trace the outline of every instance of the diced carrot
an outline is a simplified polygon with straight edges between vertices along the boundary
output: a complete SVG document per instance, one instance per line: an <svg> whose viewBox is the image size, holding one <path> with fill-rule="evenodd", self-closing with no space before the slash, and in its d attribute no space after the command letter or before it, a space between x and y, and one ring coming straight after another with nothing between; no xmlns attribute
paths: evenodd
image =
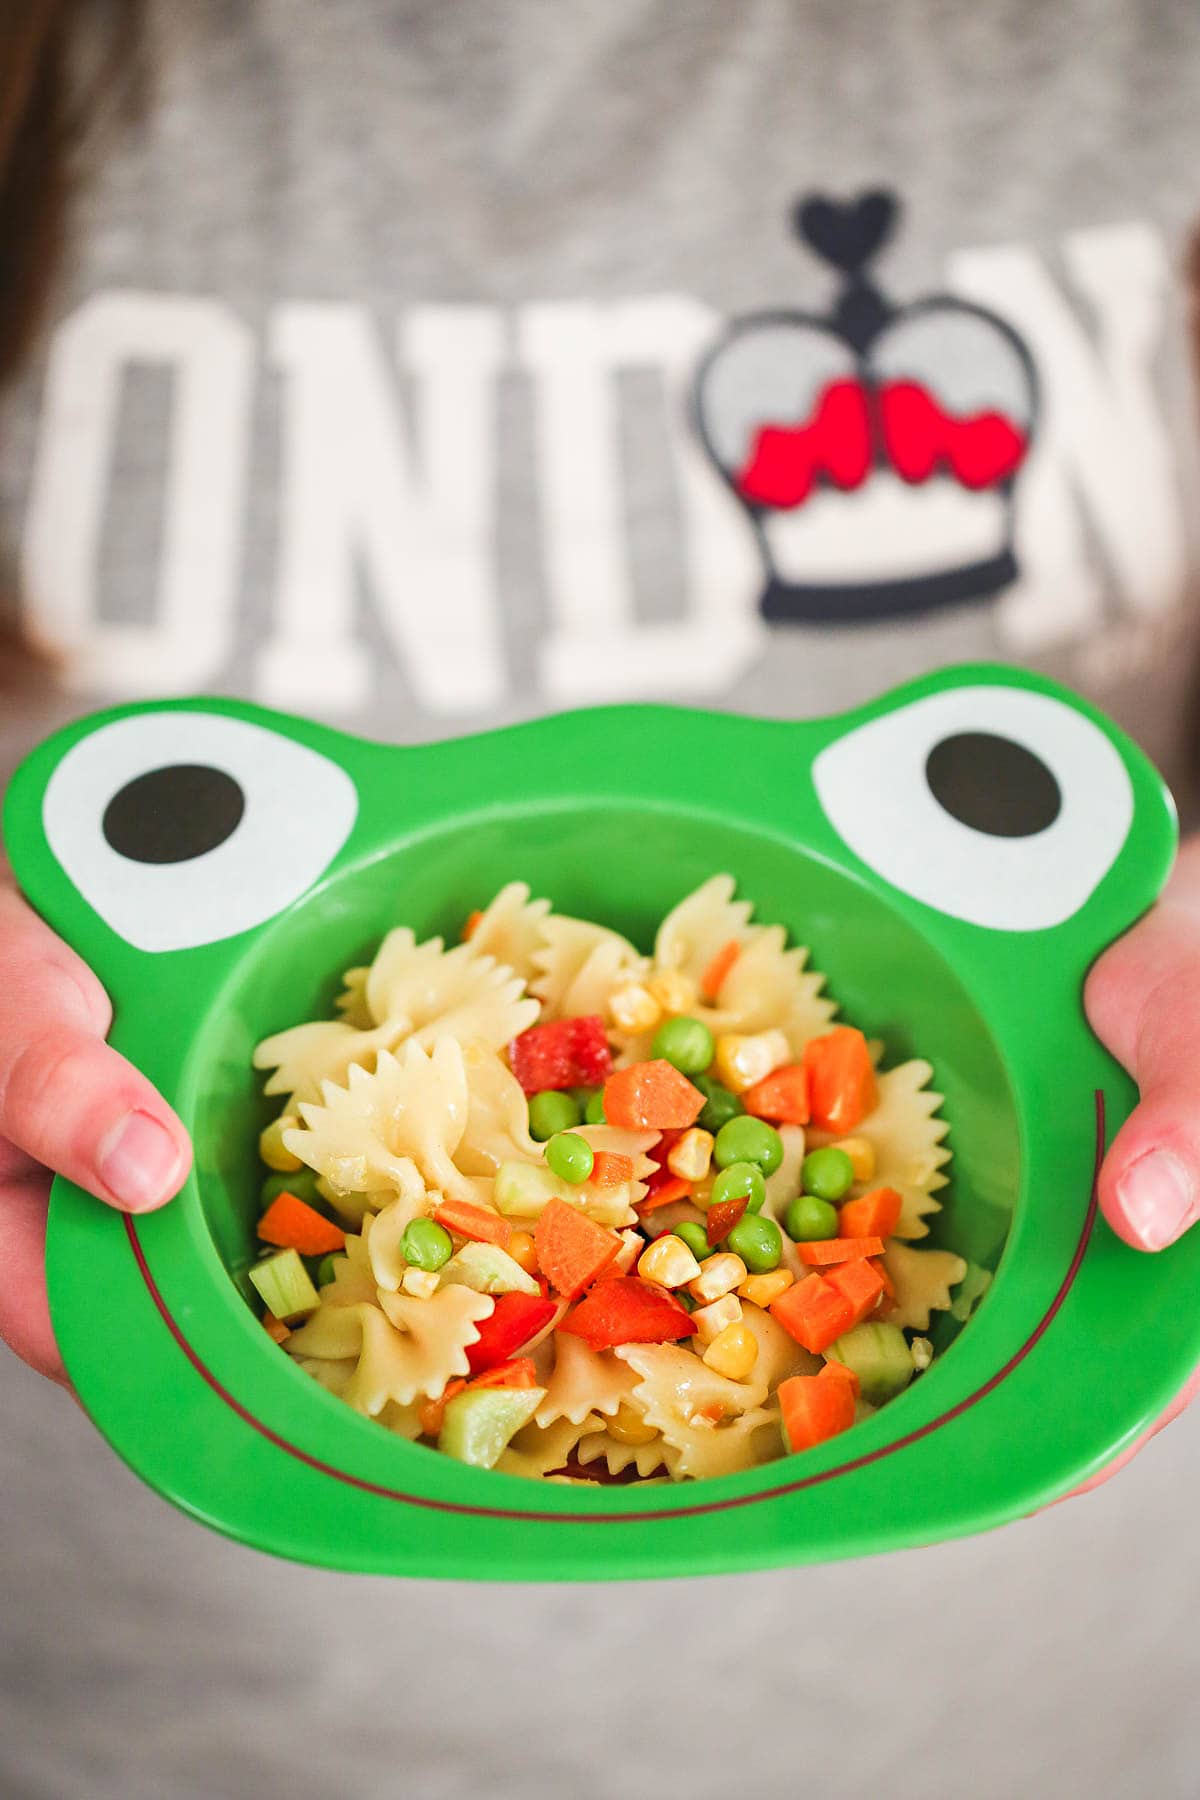
<svg viewBox="0 0 1200 1800"><path fill-rule="evenodd" d="M496 1388L529 1389L538 1386L535 1365L530 1357L521 1357L498 1365L471 1379L466 1385L469 1389Z"/></svg>
<svg viewBox="0 0 1200 1800"><path fill-rule="evenodd" d="M435 1437L439 1435L442 1427L446 1405L469 1384L461 1378L455 1378L448 1381L441 1395L435 1398L426 1400L420 1409L418 1416L422 1432L426 1436Z"/></svg>
<svg viewBox="0 0 1200 1800"><path fill-rule="evenodd" d="M823 1279L849 1306L853 1314L852 1324L859 1324L875 1306L884 1292L883 1278L873 1264L864 1258L856 1258L842 1263L831 1269Z"/></svg>
<svg viewBox="0 0 1200 1800"><path fill-rule="evenodd" d="M621 1241L615 1233L591 1220L570 1204L555 1196L546 1203L533 1233L539 1268L564 1299L574 1300L606 1270L621 1249Z"/></svg>
<svg viewBox="0 0 1200 1800"><path fill-rule="evenodd" d="M855 1400L859 1397L861 1386L859 1374L847 1365L836 1361L827 1361L819 1373L819 1378L839 1379L850 1383Z"/></svg>
<svg viewBox="0 0 1200 1800"><path fill-rule="evenodd" d="M785 1290L770 1306L769 1311L792 1337L813 1354L820 1354L856 1322L853 1305L821 1275L813 1274Z"/></svg>
<svg viewBox="0 0 1200 1800"><path fill-rule="evenodd" d="M827 1033L809 1041L805 1047L803 1061L808 1074L811 1121L818 1128L842 1135L852 1132L876 1104L878 1095L873 1067L864 1034L854 1027L837 1026Z"/></svg>
<svg viewBox="0 0 1200 1800"><path fill-rule="evenodd" d="M693 1124L705 1105L705 1097L665 1058L630 1065L609 1075L604 1085L604 1114L609 1124L625 1130L685 1128Z"/></svg>
<svg viewBox="0 0 1200 1800"><path fill-rule="evenodd" d="M781 1382L777 1391L785 1437L793 1452L809 1449L843 1432L854 1423L855 1401L850 1383L843 1380L825 1380L822 1376L792 1376Z"/></svg>
<svg viewBox="0 0 1200 1800"><path fill-rule="evenodd" d="M506 1250L512 1237L513 1227L507 1219L495 1213L467 1202L450 1199L442 1202L434 1211L433 1218L447 1230L469 1240L495 1244Z"/></svg>
<svg viewBox="0 0 1200 1800"><path fill-rule="evenodd" d="M724 1239L744 1215L749 1204L749 1195L744 1195L737 1198L714 1204L708 1209L705 1219L706 1238L710 1247L714 1247Z"/></svg>
<svg viewBox="0 0 1200 1800"><path fill-rule="evenodd" d="M345 1235L342 1229L298 1197L286 1191L279 1194L259 1219L257 1233L262 1241L281 1248L295 1249L302 1255L320 1256L344 1249Z"/></svg>
<svg viewBox="0 0 1200 1800"><path fill-rule="evenodd" d="M614 1187L632 1181L634 1177L634 1165L632 1157L617 1152L595 1151L593 1158L593 1166L589 1181L596 1187Z"/></svg>
<svg viewBox="0 0 1200 1800"><path fill-rule="evenodd" d="M875 1237L886 1239L895 1233L903 1203L901 1194L891 1187L880 1187L842 1205L839 1216L839 1236L844 1238Z"/></svg>
<svg viewBox="0 0 1200 1800"><path fill-rule="evenodd" d="M266 1311L262 1316L261 1323L268 1336L277 1344L283 1343L291 1334L291 1328L273 1314Z"/></svg>
<svg viewBox="0 0 1200 1800"><path fill-rule="evenodd" d="M469 941L474 935L484 916L482 910L476 909L469 914L463 928L462 935L462 941Z"/></svg>
<svg viewBox="0 0 1200 1800"><path fill-rule="evenodd" d="M801 1063L781 1066L743 1092L740 1099L748 1114L779 1124L806 1125L810 1117L809 1080L805 1066Z"/></svg>
<svg viewBox="0 0 1200 1800"><path fill-rule="evenodd" d="M730 940L716 952L702 974L700 981L700 992L703 998L710 1001L716 1000L725 981L740 953L740 946L737 940Z"/></svg>
<svg viewBox="0 0 1200 1800"><path fill-rule="evenodd" d="M657 1209L681 1200L690 1198L693 1191L693 1185L681 1178L671 1177L670 1179L652 1188L641 1201L635 1203L634 1209L640 1219Z"/></svg>
<svg viewBox="0 0 1200 1800"><path fill-rule="evenodd" d="M796 1243L796 1249L801 1260L810 1266L819 1267L841 1263L859 1257L866 1258L881 1255L884 1247L882 1239L875 1237L850 1238L840 1238Z"/></svg>
<svg viewBox="0 0 1200 1800"><path fill-rule="evenodd" d="M725 1407L719 1402L714 1402L696 1409L696 1416L702 1417L710 1421L714 1424L720 1424L724 1417Z"/></svg>

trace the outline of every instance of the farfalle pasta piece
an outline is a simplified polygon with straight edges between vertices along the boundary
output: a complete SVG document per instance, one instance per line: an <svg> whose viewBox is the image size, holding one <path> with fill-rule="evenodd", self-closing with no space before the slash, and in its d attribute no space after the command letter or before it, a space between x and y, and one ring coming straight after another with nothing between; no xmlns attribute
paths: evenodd
<svg viewBox="0 0 1200 1800"><path fill-rule="evenodd" d="M888 1315L890 1321L900 1327L922 1331L929 1327L931 1311L950 1309L952 1302L951 1289L963 1280L967 1267L965 1260L951 1252L934 1248L916 1249L894 1240L887 1247L883 1261L896 1290L893 1308Z"/></svg>
<svg viewBox="0 0 1200 1800"><path fill-rule="evenodd" d="M636 1380L634 1374L608 1351L598 1352L590 1348L583 1339L572 1334L555 1333L555 1365L546 1387L545 1396L535 1415L536 1424L546 1428L564 1417L579 1425L591 1413L612 1417L630 1399Z"/></svg>
<svg viewBox="0 0 1200 1800"><path fill-rule="evenodd" d="M320 1289L322 1307L351 1306L363 1301L372 1303L376 1300L377 1284L363 1236L359 1234L347 1234L344 1253L332 1255L333 1280Z"/></svg>
<svg viewBox="0 0 1200 1800"><path fill-rule="evenodd" d="M524 882L512 882L505 885L482 912L470 934L470 947L480 955L490 955L499 963L507 966L527 984L537 972L534 960L534 953L542 947L544 922L551 910L549 899L531 899L531 890Z"/></svg>
<svg viewBox="0 0 1200 1800"><path fill-rule="evenodd" d="M351 1067L373 1070L380 1050L392 1047L408 1030L406 1019L362 1031L343 1021L315 1021L296 1026L263 1039L253 1053L254 1068L271 1071L263 1091L269 1096L285 1094L284 1112L294 1112L299 1102L319 1102L325 1080L344 1086Z"/></svg>
<svg viewBox="0 0 1200 1800"><path fill-rule="evenodd" d="M378 1289L393 1293L399 1291L407 1265L401 1249L404 1233L413 1219L431 1213L443 1196L434 1193L415 1197L399 1197L385 1206L377 1213L369 1213L364 1217L362 1238L366 1251L371 1275Z"/></svg>
<svg viewBox="0 0 1200 1800"><path fill-rule="evenodd" d="M599 1430L582 1437L575 1450L576 1461L583 1466L601 1461L611 1476L622 1474L633 1465L643 1482L662 1467L672 1476L680 1460L678 1452L658 1435L647 1443L633 1444L619 1440L606 1430Z"/></svg>
<svg viewBox="0 0 1200 1800"><path fill-rule="evenodd" d="M656 969L681 973L698 986L717 954L732 942L742 947L749 943L758 928L751 924L753 908L749 902L734 899L736 884L731 876L723 874L713 877L679 903L664 919L656 936L654 958Z"/></svg>
<svg viewBox="0 0 1200 1800"><path fill-rule="evenodd" d="M936 1116L943 1097L928 1086L933 1071L929 1062L915 1058L878 1076L878 1103L856 1129L855 1135L867 1139L875 1149L876 1165L871 1186L890 1186L901 1194L903 1202L896 1235L911 1240L928 1235L926 1215L941 1209L934 1195L949 1179L941 1171L952 1155L942 1141L949 1129L946 1120Z"/></svg>
<svg viewBox="0 0 1200 1800"><path fill-rule="evenodd" d="M306 1356L294 1351L289 1341L287 1347L299 1367L336 1398L343 1400L355 1369L355 1359L330 1360Z"/></svg>
<svg viewBox="0 0 1200 1800"><path fill-rule="evenodd" d="M542 1005L542 1017L548 1019L606 1013L608 998L615 987L641 978L650 966L628 940L602 926L563 915L551 914L542 923L542 946L532 954L536 973L529 986Z"/></svg>
<svg viewBox="0 0 1200 1800"><path fill-rule="evenodd" d="M614 1353L641 1377L632 1396L647 1426L658 1430L665 1444L676 1452L669 1466L674 1477L698 1479L731 1473L754 1465L778 1448L778 1426L774 1414L763 1406L767 1389L756 1373L749 1382L734 1382L714 1372L696 1354L671 1345L621 1345ZM722 1410L726 1420L719 1425L706 1415L709 1408Z"/></svg>
<svg viewBox="0 0 1200 1800"><path fill-rule="evenodd" d="M381 1305L362 1304L352 1307L320 1308L287 1344L294 1353L340 1361L348 1352L356 1357L355 1369L342 1397L357 1410L374 1418L390 1401L405 1407L418 1398L439 1396L449 1380L469 1374L467 1347L478 1340L477 1322L489 1316L495 1305L492 1298L465 1287L448 1285L427 1299L414 1299L401 1294L381 1294Z"/></svg>
<svg viewBox="0 0 1200 1800"><path fill-rule="evenodd" d="M462 1174L452 1159L467 1123L468 1095L463 1051L455 1039L439 1040L429 1052L410 1039L396 1056L382 1051L373 1074L352 1067L344 1088L324 1083L322 1105L301 1104L302 1126L283 1133L286 1147L338 1189L411 1200L432 1189L452 1198L488 1204L488 1184Z"/></svg>
<svg viewBox="0 0 1200 1800"><path fill-rule="evenodd" d="M819 1373L823 1359L808 1352L765 1310L747 1301L742 1301L742 1323L751 1331L758 1345L758 1354L753 1371L755 1383L765 1388L768 1394L774 1394L781 1381L797 1375L814 1375Z"/></svg>
<svg viewBox="0 0 1200 1800"><path fill-rule="evenodd" d="M492 1176L503 1162L516 1158L541 1159L541 1146L529 1135L527 1098L505 1062L484 1043L467 1043L463 1052L468 1094L467 1124L455 1153L455 1163L468 1176Z"/></svg>
<svg viewBox="0 0 1200 1800"><path fill-rule="evenodd" d="M722 983L718 1007L713 1008L708 1021L713 1031L752 1035L772 1029L782 1029L793 1057L799 1058L807 1041L827 1030L838 1009L824 993L825 977L806 968L808 950L802 947L786 948L786 933L781 926L760 927L742 949Z"/></svg>
<svg viewBox="0 0 1200 1800"><path fill-rule="evenodd" d="M537 1019L537 1004L525 996L523 979L491 956L480 954L471 942L445 950L440 937L418 944L411 930L397 927L384 940L366 979L366 1001L372 1016L382 1024L405 1020L407 1030L426 1049L447 1035L463 1042L480 1041L498 1050Z"/></svg>
<svg viewBox="0 0 1200 1800"><path fill-rule="evenodd" d="M343 988L335 1000L335 1007L344 1022L359 1030L369 1030L374 1023L366 999L366 983L369 972L369 966L357 966L346 970L343 976Z"/></svg>
<svg viewBox="0 0 1200 1800"><path fill-rule="evenodd" d="M544 1429L533 1421L516 1434L496 1465L499 1472L534 1478L543 1478L563 1468L570 1460L581 1438L604 1426L600 1415L588 1415L580 1424L563 1417Z"/></svg>

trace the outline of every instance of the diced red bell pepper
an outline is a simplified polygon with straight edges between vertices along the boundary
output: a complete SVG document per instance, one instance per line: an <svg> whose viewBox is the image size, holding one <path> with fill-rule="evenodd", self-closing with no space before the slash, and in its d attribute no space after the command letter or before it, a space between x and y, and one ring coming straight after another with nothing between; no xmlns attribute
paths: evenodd
<svg viewBox="0 0 1200 1800"><path fill-rule="evenodd" d="M712 1205L707 1211L705 1223L707 1241L710 1247L714 1247L724 1239L745 1214L749 1203L749 1196L744 1195L739 1197Z"/></svg>
<svg viewBox="0 0 1200 1800"><path fill-rule="evenodd" d="M493 1313L477 1322L478 1341L465 1347L468 1363L473 1375L513 1358L517 1351L548 1324L557 1309L553 1300L509 1291L496 1296Z"/></svg>
<svg viewBox="0 0 1200 1800"><path fill-rule="evenodd" d="M654 1343L675 1341L691 1335L694 1329L689 1313L667 1290L632 1275L600 1280L559 1326L561 1332L580 1336L596 1351L628 1343Z"/></svg>
<svg viewBox="0 0 1200 1800"><path fill-rule="evenodd" d="M612 1060L603 1019L595 1015L563 1019L533 1026L513 1040L509 1046L510 1067L527 1096L543 1091L604 1084L611 1072Z"/></svg>

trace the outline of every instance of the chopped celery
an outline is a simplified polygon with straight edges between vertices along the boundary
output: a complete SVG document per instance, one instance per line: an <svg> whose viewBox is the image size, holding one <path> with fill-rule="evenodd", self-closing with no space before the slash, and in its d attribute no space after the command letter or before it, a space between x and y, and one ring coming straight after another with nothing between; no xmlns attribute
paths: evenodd
<svg viewBox="0 0 1200 1800"><path fill-rule="evenodd" d="M449 1284L463 1285L483 1294L515 1292L538 1296L542 1291L537 1282L505 1251L498 1246L479 1242L468 1242L444 1264L438 1274L439 1287Z"/></svg>
<svg viewBox="0 0 1200 1800"><path fill-rule="evenodd" d="M911 1349L901 1330L895 1324L862 1324L845 1333L827 1348L826 1357L850 1368L858 1375L863 1399L872 1405L878 1406L893 1398L907 1386L915 1371Z"/></svg>
<svg viewBox="0 0 1200 1800"><path fill-rule="evenodd" d="M447 1404L438 1443L441 1452L470 1465L489 1469L494 1467L513 1436L530 1420L545 1396L545 1388L517 1389L486 1388L461 1392Z"/></svg>
<svg viewBox="0 0 1200 1800"><path fill-rule="evenodd" d="M577 1184L563 1181L545 1164L512 1160L502 1163L496 1173L493 1189L493 1203L503 1215L521 1219L537 1219L551 1198L559 1197L597 1223L616 1228L632 1223L633 1216L630 1204L630 1184L624 1183L612 1187L596 1188L588 1182Z"/></svg>
<svg viewBox="0 0 1200 1800"><path fill-rule="evenodd" d="M296 1249L286 1249L266 1258L247 1270L249 1279L265 1304L266 1309L283 1322L289 1324L312 1313L319 1306L319 1296Z"/></svg>

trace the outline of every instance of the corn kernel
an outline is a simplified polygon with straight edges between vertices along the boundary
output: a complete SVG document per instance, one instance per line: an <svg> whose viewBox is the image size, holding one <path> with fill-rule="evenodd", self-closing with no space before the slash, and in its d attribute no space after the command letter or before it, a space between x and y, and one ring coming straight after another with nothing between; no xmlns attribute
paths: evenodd
<svg viewBox="0 0 1200 1800"><path fill-rule="evenodd" d="M637 1265L638 1276L669 1288L681 1287L701 1274L700 1264L682 1238L666 1233L654 1241L642 1254Z"/></svg>
<svg viewBox="0 0 1200 1800"><path fill-rule="evenodd" d="M684 1132L672 1147L667 1158L668 1167L675 1176L693 1182L701 1180L708 1174L714 1145L714 1136L702 1128L694 1127Z"/></svg>
<svg viewBox="0 0 1200 1800"><path fill-rule="evenodd" d="M270 1168L279 1172L295 1172L303 1167L301 1160L285 1147L283 1140L283 1131L300 1127L301 1120L294 1114L281 1114L262 1131L259 1140L259 1152L261 1160Z"/></svg>
<svg viewBox="0 0 1200 1800"><path fill-rule="evenodd" d="M743 1315L740 1302L734 1294L729 1293L705 1306L698 1308L692 1316L694 1335L703 1346L709 1344L729 1326L740 1323Z"/></svg>
<svg viewBox="0 0 1200 1800"><path fill-rule="evenodd" d="M728 1325L703 1351L703 1362L717 1373L733 1381L745 1381L750 1374L758 1357L758 1343L752 1331L743 1322Z"/></svg>
<svg viewBox="0 0 1200 1800"><path fill-rule="evenodd" d="M698 1002L699 992L697 984L677 969L658 972L648 983L649 991L665 1014L676 1015L690 1012Z"/></svg>
<svg viewBox="0 0 1200 1800"><path fill-rule="evenodd" d="M771 1030L750 1036L729 1034L718 1037L715 1048L714 1067L717 1078L734 1093L742 1093L789 1060L790 1052L787 1040L781 1030Z"/></svg>
<svg viewBox="0 0 1200 1800"><path fill-rule="evenodd" d="M748 1272L744 1261L737 1255L727 1252L708 1257L699 1269L696 1277L689 1282L689 1291L693 1298L702 1303L710 1302L734 1291L746 1280Z"/></svg>
<svg viewBox="0 0 1200 1800"><path fill-rule="evenodd" d="M609 1000L609 1010L614 1025L621 1030L631 1032L644 1032L652 1030L658 1023L661 1017L661 1007L649 989L641 984L632 983L613 992Z"/></svg>
<svg viewBox="0 0 1200 1800"><path fill-rule="evenodd" d="M876 1167L876 1155L874 1147L867 1139L856 1137L851 1137L836 1141L832 1147L843 1151L851 1161L855 1182L869 1182L874 1178Z"/></svg>
<svg viewBox="0 0 1200 1800"><path fill-rule="evenodd" d="M914 1337L911 1342L911 1347L914 1369L919 1372L928 1368L932 1362L934 1353L931 1340L925 1337Z"/></svg>
<svg viewBox="0 0 1200 1800"><path fill-rule="evenodd" d="M534 1239L530 1233L519 1230L513 1232L507 1247L509 1254L526 1273L535 1274L538 1268Z"/></svg>
<svg viewBox="0 0 1200 1800"><path fill-rule="evenodd" d="M412 1297L423 1299L429 1299L438 1291L439 1283L438 1275L434 1272L421 1270L414 1267L410 1267L405 1270L402 1280L403 1291Z"/></svg>
<svg viewBox="0 0 1200 1800"><path fill-rule="evenodd" d="M795 1279L790 1270L777 1269L766 1273L750 1275L737 1291L740 1297L750 1303L766 1310L784 1292L792 1285Z"/></svg>
<svg viewBox="0 0 1200 1800"><path fill-rule="evenodd" d="M657 1430L646 1422L631 1404L622 1403L614 1416L607 1420L607 1432L619 1442L630 1445L641 1445L651 1442L659 1435Z"/></svg>

